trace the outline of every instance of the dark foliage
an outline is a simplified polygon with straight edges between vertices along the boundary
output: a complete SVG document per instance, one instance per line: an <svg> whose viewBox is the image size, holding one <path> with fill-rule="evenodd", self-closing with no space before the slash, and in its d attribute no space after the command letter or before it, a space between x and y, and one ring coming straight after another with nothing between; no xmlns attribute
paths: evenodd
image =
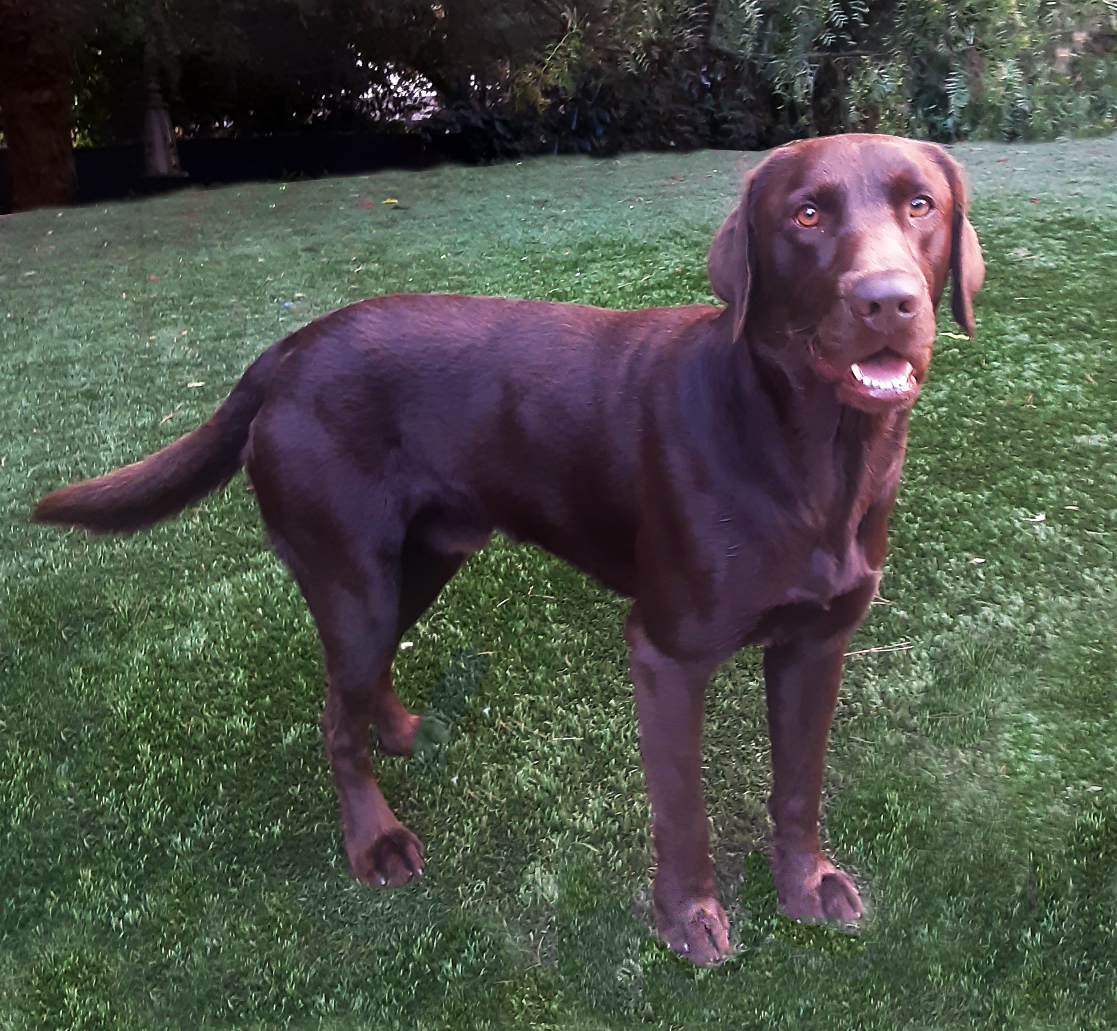
<svg viewBox="0 0 1117 1031"><path fill-rule="evenodd" d="M569 8L557 0L227 0L55 0L73 26L77 140L91 144L125 143L139 137L146 82L159 83L174 124L185 137L256 135L307 131L420 131L466 161L491 161L529 153L613 153L620 149L768 146L793 137L855 130L888 131L946 141L966 137L1036 138L1111 128L1117 115L1117 9L1103 0L998 0L947 6L925 0L593 0Z"/></svg>

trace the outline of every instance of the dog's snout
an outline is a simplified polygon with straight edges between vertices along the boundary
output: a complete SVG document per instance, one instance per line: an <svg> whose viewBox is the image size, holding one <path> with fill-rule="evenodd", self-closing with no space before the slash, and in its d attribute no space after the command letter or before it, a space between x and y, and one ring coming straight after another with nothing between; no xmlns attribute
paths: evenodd
<svg viewBox="0 0 1117 1031"><path fill-rule="evenodd" d="M849 301L852 311L875 331L886 332L900 328L922 309L925 298L924 284L918 276L902 271L887 271L866 274L857 279L850 290Z"/></svg>

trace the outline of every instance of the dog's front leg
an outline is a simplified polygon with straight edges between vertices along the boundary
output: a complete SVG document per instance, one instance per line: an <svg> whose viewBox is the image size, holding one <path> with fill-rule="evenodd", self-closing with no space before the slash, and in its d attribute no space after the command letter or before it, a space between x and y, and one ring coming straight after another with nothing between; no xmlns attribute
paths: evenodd
<svg viewBox="0 0 1117 1031"><path fill-rule="evenodd" d="M773 851L770 862L780 904L786 914L799 921L852 923L864 912L854 881L822 854L819 833L820 802L826 741L837 696L848 633L821 638L808 634L765 648L764 666L774 785L768 807L775 825Z"/></svg>
<svg viewBox="0 0 1117 1031"><path fill-rule="evenodd" d="M647 637L634 606L627 621L626 630L639 726L641 751L653 816L653 832L657 861L653 890L655 920L661 938L674 950L702 966L712 966L729 956L728 920L716 896L701 779L701 742L705 688L713 663L675 661L658 650Z"/></svg>

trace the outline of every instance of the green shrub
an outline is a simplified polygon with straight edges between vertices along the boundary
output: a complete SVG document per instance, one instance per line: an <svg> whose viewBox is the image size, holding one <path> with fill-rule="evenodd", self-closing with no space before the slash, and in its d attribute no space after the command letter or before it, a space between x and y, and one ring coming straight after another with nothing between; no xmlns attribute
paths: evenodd
<svg viewBox="0 0 1117 1031"><path fill-rule="evenodd" d="M1109 0L996 0L949 5L936 0L794 0L721 0L713 26L712 44L738 54L770 82L787 132L797 135L853 130L890 131L944 141L972 137L1036 140L1074 132L1112 129L1117 111L1117 63L1112 55L1117 38L1117 4Z"/></svg>
<svg viewBox="0 0 1117 1031"><path fill-rule="evenodd" d="M620 149L712 146L746 148L767 146L797 137L847 131L881 131L947 142L964 138L1038 139L1111 130L1117 115L1117 0L996 0L949 5L936 0L630 0L566 11L563 32L530 57L489 78L477 105L521 151L613 151Z"/></svg>

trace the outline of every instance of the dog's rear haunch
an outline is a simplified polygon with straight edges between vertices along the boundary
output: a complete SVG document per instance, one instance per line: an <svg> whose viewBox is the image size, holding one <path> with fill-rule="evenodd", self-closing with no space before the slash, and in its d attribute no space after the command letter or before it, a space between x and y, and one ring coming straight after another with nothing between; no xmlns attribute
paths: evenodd
<svg viewBox="0 0 1117 1031"><path fill-rule="evenodd" d="M728 955L728 923L715 889L702 794L700 745L705 685L714 668L746 644L762 645L773 765L771 866L783 911L806 921L856 922L864 909L854 882L821 852L818 822L825 747L847 641L877 591L906 440L909 410L928 372L935 332L934 310L950 277L954 319L972 336L972 299L985 274L959 167L935 145L855 134L794 143L773 152L747 178L742 199L715 236L708 258L709 281L724 304L621 312L564 304L457 296L403 295L366 300L324 316L264 351L207 423L144 461L42 499L34 518L104 532L130 532L172 515L246 469L274 546L299 583L319 629L329 682L323 725L353 876L374 885L402 885L423 871L423 845L390 811L369 769L370 723L383 751L409 754L418 724L394 693L390 665L401 637L494 529L539 544L632 600L626 627L656 848L654 908L658 931L671 948L706 966Z"/></svg>

